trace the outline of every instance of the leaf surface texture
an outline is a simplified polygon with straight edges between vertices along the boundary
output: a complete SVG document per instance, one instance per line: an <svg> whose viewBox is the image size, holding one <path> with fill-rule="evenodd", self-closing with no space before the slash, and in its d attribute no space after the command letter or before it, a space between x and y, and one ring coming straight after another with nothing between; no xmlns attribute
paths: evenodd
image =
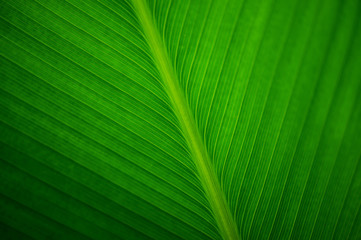
<svg viewBox="0 0 361 240"><path fill-rule="evenodd" d="M0 2L1 21L0 92L0 230L5 239L258 239L361 239L361 2L357 0L181 0L85 0L9 0Z"/></svg>

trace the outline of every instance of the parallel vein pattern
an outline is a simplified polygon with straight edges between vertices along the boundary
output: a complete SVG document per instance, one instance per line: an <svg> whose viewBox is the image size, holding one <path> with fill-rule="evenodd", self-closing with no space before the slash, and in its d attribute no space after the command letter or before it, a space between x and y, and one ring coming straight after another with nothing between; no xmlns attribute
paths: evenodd
<svg viewBox="0 0 361 240"><path fill-rule="evenodd" d="M358 0L68 0L7 0L0 3L0 239L183 239L187 240L256 239L325 239L361 240L361 4Z"/></svg>

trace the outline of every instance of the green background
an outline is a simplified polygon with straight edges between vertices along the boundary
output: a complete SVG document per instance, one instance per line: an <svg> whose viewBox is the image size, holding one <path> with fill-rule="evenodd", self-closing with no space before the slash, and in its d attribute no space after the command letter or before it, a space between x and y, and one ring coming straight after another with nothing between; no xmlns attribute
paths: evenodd
<svg viewBox="0 0 361 240"><path fill-rule="evenodd" d="M214 213L229 211L239 239L361 239L361 0L152 0L148 1L100 0L0 0L0 52L0 239L228 239L219 226L220 218ZM165 62L172 73L172 79L177 85L177 91L187 101L181 107L191 114L193 126L206 150L214 182L222 189L215 195L225 203L225 208L215 209L207 192L207 185L200 175L200 169L180 117L159 66ZM141 19L142 14L134 3L141 3L150 14L148 30L157 36L166 60L161 61Z"/></svg>

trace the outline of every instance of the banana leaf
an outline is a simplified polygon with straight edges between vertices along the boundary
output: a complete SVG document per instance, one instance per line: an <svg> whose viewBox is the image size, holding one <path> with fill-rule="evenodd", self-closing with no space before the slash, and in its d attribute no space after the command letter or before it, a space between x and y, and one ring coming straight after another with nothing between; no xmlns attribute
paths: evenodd
<svg viewBox="0 0 361 240"><path fill-rule="evenodd" d="M356 0L31 0L1 0L0 5L0 227L1 239L183 239L187 240L290 239L361 239L361 1Z"/></svg>

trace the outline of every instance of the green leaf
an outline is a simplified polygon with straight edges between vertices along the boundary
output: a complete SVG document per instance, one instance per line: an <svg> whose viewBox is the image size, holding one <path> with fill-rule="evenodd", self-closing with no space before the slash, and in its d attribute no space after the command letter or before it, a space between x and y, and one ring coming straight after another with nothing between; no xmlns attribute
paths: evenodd
<svg viewBox="0 0 361 240"><path fill-rule="evenodd" d="M211 1L201 0L85 0L9 0L0 2L1 49L0 64L0 231L4 239L276 239L361 239L361 2L357 0L215 0Z"/></svg>

